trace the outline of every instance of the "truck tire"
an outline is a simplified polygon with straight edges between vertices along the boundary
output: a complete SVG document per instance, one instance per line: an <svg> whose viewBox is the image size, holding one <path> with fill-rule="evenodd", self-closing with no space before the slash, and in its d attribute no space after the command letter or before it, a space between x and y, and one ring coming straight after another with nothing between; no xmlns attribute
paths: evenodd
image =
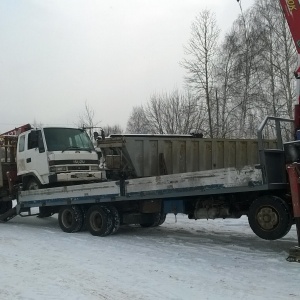
<svg viewBox="0 0 300 300"><path fill-rule="evenodd" d="M95 205L91 207L90 207L88 211L87 212L86 221L86 225L91 234L95 236L101 236L103 237L108 235L112 232L113 226L113 220L110 211L105 207L99 205Z"/></svg>
<svg viewBox="0 0 300 300"><path fill-rule="evenodd" d="M113 221L113 225L112 230L110 234L115 234L119 229L121 222L119 213L116 207L112 206L108 206L106 207L110 210L112 221Z"/></svg>
<svg viewBox="0 0 300 300"><path fill-rule="evenodd" d="M289 231L293 223L293 219L290 208L284 200L276 196L270 195L260 197L253 201L249 209L248 216L249 225L255 234L261 238L267 240L274 240L279 239L285 236Z"/></svg>
<svg viewBox="0 0 300 300"><path fill-rule="evenodd" d="M82 210L79 206L73 205L71 206L65 206L63 207L59 210L58 219L60 227L64 232L71 233L77 232L81 230L83 226L84 219Z"/></svg>
<svg viewBox="0 0 300 300"><path fill-rule="evenodd" d="M151 222L141 223L140 226L144 228L152 227L156 227L162 225L164 222L166 218L166 214L158 213L157 212L154 216L154 220Z"/></svg>
<svg viewBox="0 0 300 300"><path fill-rule="evenodd" d="M166 214L161 213L160 216L159 223L158 221L158 226L162 225L165 221L166 219Z"/></svg>

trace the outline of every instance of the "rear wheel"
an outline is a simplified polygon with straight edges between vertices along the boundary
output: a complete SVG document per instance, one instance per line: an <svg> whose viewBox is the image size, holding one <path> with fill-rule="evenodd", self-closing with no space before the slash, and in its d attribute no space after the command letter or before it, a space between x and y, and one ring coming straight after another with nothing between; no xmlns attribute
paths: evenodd
<svg viewBox="0 0 300 300"><path fill-rule="evenodd" d="M113 228L113 221L112 216L109 209L106 207L98 205L93 205L95 206L90 207L88 211L87 210L86 221L86 225L91 234L95 236L106 236L110 234L112 232Z"/></svg>
<svg viewBox="0 0 300 300"><path fill-rule="evenodd" d="M162 225L164 223L166 219L166 214L160 214L160 218L158 224L158 226Z"/></svg>
<svg viewBox="0 0 300 300"><path fill-rule="evenodd" d="M74 205L70 206L65 206L61 208L58 215L58 219L60 227L64 232L70 233L77 232L81 230L83 226L84 218L82 209L78 206Z"/></svg>
<svg viewBox="0 0 300 300"><path fill-rule="evenodd" d="M113 224L113 226L110 234L112 234L116 233L119 229L121 223L120 218L119 212L118 211L116 207L112 206L107 206L108 210L109 209L111 216Z"/></svg>
<svg viewBox="0 0 300 300"><path fill-rule="evenodd" d="M289 231L293 223L293 219L290 208L284 200L275 196L269 195L267 196L260 197L254 200L249 209L248 218L249 224L254 233L258 236L263 239L270 240L274 240L279 239L285 236Z"/></svg>
<svg viewBox="0 0 300 300"><path fill-rule="evenodd" d="M158 213L156 213L153 218L153 221L149 222L145 222L140 224L140 226L146 228L151 227L155 227L159 226L163 224L166 218L166 214Z"/></svg>

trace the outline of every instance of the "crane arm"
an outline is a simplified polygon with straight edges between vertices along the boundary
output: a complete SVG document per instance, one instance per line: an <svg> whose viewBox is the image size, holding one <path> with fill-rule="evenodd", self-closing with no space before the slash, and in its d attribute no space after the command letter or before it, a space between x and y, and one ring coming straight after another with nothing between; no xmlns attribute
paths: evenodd
<svg viewBox="0 0 300 300"><path fill-rule="evenodd" d="M284 13L291 32L293 39L295 43L298 54L300 54L300 5L299 0L280 0L280 3Z"/></svg>
<svg viewBox="0 0 300 300"><path fill-rule="evenodd" d="M298 104L295 105L294 114L295 127L296 137L298 139L300 138L298 132L300 128L300 5L299 0L279 0L289 27L293 39L298 53L298 67L294 73L297 80L297 92Z"/></svg>

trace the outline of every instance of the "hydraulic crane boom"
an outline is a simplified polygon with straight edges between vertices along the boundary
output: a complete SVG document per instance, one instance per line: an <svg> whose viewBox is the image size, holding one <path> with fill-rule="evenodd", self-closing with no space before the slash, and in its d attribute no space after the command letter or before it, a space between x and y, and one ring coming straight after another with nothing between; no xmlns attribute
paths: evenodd
<svg viewBox="0 0 300 300"><path fill-rule="evenodd" d="M299 0L279 0L290 29L291 34L295 43L296 48L298 53L298 66L295 72L295 76L298 80L297 81L297 94L298 102L295 106L294 114L295 126L295 132L300 129L300 5ZM298 135L296 139L299 139Z"/></svg>
<svg viewBox="0 0 300 300"><path fill-rule="evenodd" d="M294 122L296 135L296 139L299 140L300 118L300 5L299 0L279 0L290 29L291 34L293 38L298 54L298 66L295 72L295 76L297 80L297 94L298 102L295 106L294 115ZM298 240L298 246L291 248L289 252L289 257L286 259L289 261L295 261L300 262L300 202L299 163L293 163L287 165L287 170L289 177L291 192L292 199L293 209L297 232Z"/></svg>
<svg viewBox="0 0 300 300"><path fill-rule="evenodd" d="M280 0L281 5L288 23L291 33L297 49L297 52L300 53L300 4L298 0Z"/></svg>

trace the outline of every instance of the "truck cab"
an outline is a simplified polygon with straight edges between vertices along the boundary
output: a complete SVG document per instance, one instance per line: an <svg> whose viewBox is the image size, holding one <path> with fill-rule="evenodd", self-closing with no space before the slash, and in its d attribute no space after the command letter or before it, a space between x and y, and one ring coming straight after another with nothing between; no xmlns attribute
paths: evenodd
<svg viewBox="0 0 300 300"><path fill-rule="evenodd" d="M97 154L89 137L83 129L75 128L49 127L42 127L44 128L31 129L20 134L18 138L16 157L17 163L17 175L22 180L23 188L27 190L32 189L37 189L43 186L52 186L65 185L80 182L85 182L89 181L93 182L106 180L105 171L101 171L99 167L99 163Z"/></svg>

